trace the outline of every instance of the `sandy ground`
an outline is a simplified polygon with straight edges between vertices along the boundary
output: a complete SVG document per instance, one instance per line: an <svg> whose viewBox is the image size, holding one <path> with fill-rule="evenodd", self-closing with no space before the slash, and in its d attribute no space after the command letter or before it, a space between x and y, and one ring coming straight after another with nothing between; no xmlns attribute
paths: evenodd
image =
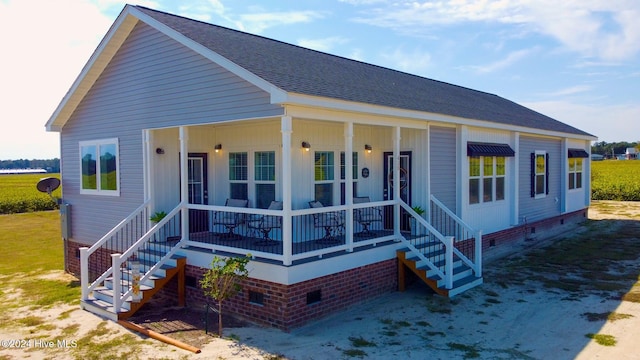
<svg viewBox="0 0 640 360"><path fill-rule="evenodd" d="M0 359L48 358L63 359L86 358L78 348L42 348L47 341L65 339L71 342L81 338L102 322L108 331L103 340L113 339L131 334L139 338L139 347L134 355L141 359L347 359L351 358L382 359L464 359L469 358L492 359L640 359L640 303L624 301L618 297L587 293L580 297L568 299L568 293L557 289L546 289L538 282L528 281L520 285L499 286L500 277L505 274L499 260L485 266L485 284L451 300L432 295L425 285L416 282L405 292L392 293L372 300L288 333L252 326L225 329L225 334L237 340L213 338L196 354L139 335L75 307L63 306L44 311L17 309L16 316L38 315L56 326L44 327L0 328ZM640 222L640 203L601 202L590 213L590 220L609 219L597 223L595 229L604 233L614 233L623 226ZM603 314L609 312L625 314L624 319L592 321L586 318L585 313ZM611 335L617 342L614 346L604 346L585 336L589 333ZM29 339L30 349L7 348L7 340ZM75 324L79 328L70 335L65 335L61 330ZM101 358L98 353L89 357ZM59 315L66 312L68 317Z"/></svg>

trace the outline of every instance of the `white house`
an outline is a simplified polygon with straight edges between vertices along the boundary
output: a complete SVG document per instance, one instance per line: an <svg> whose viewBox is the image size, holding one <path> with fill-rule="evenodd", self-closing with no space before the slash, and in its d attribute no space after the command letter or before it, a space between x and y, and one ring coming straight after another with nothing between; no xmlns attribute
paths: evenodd
<svg viewBox="0 0 640 360"><path fill-rule="evenodd" d="M48 131L60 132L65 225L66 270L81 275L83 308L114 319L128 316L160 289L181 303L203 301L198 281L215 254L229 256L252 255L250 277L228 310L258 322L286 330L370 297L404 288L405 270L411 270L443 296L452 296L482 283L482 258L495 257L533 233L540 236L564 230L585 219L590 200L590 143L597 139L592 135L493 94L482 92L308 49L139 6L126 5L45 126ZM168 214L156 223L149 218L159 210Z"/></svg>

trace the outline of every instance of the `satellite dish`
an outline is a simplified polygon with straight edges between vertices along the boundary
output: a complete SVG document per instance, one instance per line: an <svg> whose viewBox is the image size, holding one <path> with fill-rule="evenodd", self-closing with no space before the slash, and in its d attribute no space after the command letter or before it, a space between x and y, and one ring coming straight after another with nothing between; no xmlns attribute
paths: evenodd
<svg viewBox="0 0 640 360"><path fill-rule="evenodd" d="M61 181L57 178L51 177L47 177L49 178L43 178L38 182L36 188L37 186L38 191L46 193L50 195L51 197L52 192L56 190L60 185Z"/></svg>

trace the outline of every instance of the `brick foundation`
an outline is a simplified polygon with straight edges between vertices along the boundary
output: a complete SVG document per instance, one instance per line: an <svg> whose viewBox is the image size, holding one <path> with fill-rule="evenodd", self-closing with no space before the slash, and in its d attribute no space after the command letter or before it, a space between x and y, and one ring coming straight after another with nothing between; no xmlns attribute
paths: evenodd
<svg viewBox="0 0 640 360"><path fill-rule="evenodd" d="M511 228L482 236L483 258L485 263L515 252L522 246L531 243L548 239L574 228L579 224L587 220L588 216L588 209L584 209L578 211L543 220L521 225Z"/></svg>
<svg viewBox="0 0 640 360"><path fill-rule="evenodd" d="M331 314L363 301L397 290L398 276L396 258L291 285L286 285L248 278L242 285L242 291L235 297L226 302L225 310L252 322L288 331L311 321ZM541 241L567 231L586 220L588 209L578 211L489 234L483 235L483 258L485 262L516 252L520 245L533 241ZM203 307L206 300L198 283L206 270L195 266L187 265L186 271L187 281L186 299L188 307ZM78 248L83 245L68 241L66 271L75 274L80 274ZM177 280L173 279L163 290L156 294L153 301L177 305ZM110 259L107 253L97 259Z"/></svg>
<svg viewBox="0 0 640 360"><path fill-rule="evenodd" d="M311 320L320 318L360 302L397 290L397 259L389 260L326 276L291 285L285 285L254 279L247 279L243 284L241 292L226 303L226 310L243 318L254 322L288 331L304 324ZM195 287L187 287L187 300L189 306L202 306L206 301L199 284ZM192 266L187 266L186 274L196 279L198 283L206 269ZM261 304L250 302L251 293L262 300ZM313 298L314 292L319 298Z"/></svg>

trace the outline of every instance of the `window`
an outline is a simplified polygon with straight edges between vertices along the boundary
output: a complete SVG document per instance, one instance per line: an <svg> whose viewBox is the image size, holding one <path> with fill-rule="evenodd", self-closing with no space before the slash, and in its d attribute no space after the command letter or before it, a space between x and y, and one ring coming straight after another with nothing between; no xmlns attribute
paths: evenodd
<svg viewBox="0 0 640 360"><path fill-rule="evenodd" d="M344 205L346 202L346 190L345 190L346 168L345 152L341 152L340 157L340 167L341 181L340 185L341 191L341 205ZM358 179L358 153L353 151L352 160L352 179L354 180L353 185L353 195L356 196L357 192L357 184L356 180Z"/></svg>
<svg viewBox="0 0 640 360"><path fill-rule="evenodd" d="M315 191L315 200L320 202L325 206L333 206L333 191L334 169L334 152L316 151L314 157L314 169Z"/></svg>
<svg viewBox="0 0 640 360"><path fill-rule="evenodd" d="M569 189L578 189L582 188L582 182L583 162L583 158L569 158Z"/></svg>
<svg viewBox="0 0 640 360"><path fill-rule="evenodd" d="M531 197L539 198L546 196L549 192L549 155L543 151L537 151L531 154Z"/></svg>
<svg viewBox="0 0 640 360"><path fill-rule="evenodd" d="M568 189L581 189L583 180L583 165L584 159L589 157L588 153L582 149L568 149Z"/></svg>
<svg viewBox="0 0 640 360"><path fill-rule="evenodd" d="M472 204L484 203L503 200L505 199L505 186L506 164L506 158L502 156L471 156L469 159L469 203Z"/></svg>
<svg viewBox="0 0 640 360"><path fill-rule="evenodd" d="M105 140L87 141L83 141L79 143L80 148L81 174L81 194L108 195L119 196L119 168L118 139L103 139Z"/></svg>
<svg viewBox="0 0 640 360"><path fill-rule="evenodd" d="M239 199L248 199L248 167L247 152L229 152L229 170L230 192L230 198Z"/></svg>
<svg viewBox="0 0 640 360"><path fill-rule="evenodd" d="M269 207L270 203L275 200L275 151L265 151L263 152L255 152L254 155L254 177L256 184L255 183L256 199L256 206L259 208L265 209Z"/></svg>

